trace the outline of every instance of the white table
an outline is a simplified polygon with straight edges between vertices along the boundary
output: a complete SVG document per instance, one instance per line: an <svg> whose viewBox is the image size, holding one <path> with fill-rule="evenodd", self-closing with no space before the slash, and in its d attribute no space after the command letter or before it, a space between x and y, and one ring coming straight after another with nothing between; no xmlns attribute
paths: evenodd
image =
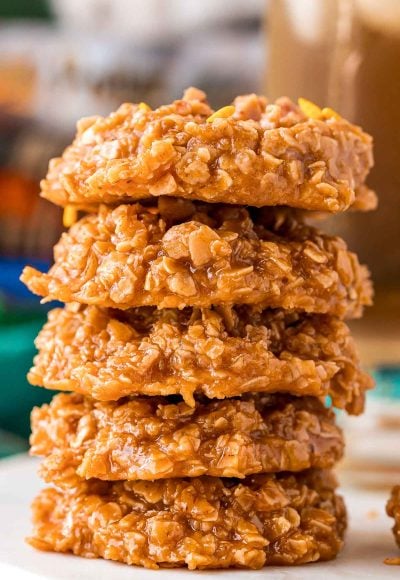
<svg viewBox="0 0 400 580"><path fill-rule="evenodd" d="M384 505L387 498L385 494L374 492L364 492L348 488L343 490L350 513L350 527L347 534L346 548L336 561L291 568L267 568L257 571L225 571L189 572L185 570L146 570L100 560L88 560L68 555L38 552L23 542L30 531L29 503L42 485L36 475L37 461L24 455L0 461L0 578L6 580L31 580L35 579L68 580L185 580L199 577L203 580L217 577L221 580L257 580L261 578L271 580L305 580L382 579L400 579L400 567L383 565L384 558L400 556L390 531L391 521L384 513Z"/></svg>

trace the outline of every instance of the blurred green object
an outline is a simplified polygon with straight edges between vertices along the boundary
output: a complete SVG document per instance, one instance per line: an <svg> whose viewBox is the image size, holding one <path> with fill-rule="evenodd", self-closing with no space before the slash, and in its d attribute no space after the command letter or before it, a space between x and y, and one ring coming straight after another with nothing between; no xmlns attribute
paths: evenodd
<svg viewBox="0 0 400 580"><path fill-rule="evenodd" d="M52 16L49 4L46 0L0 0L0 18L29 18L48 19Z"/></svg>
<svg viewBox="0 0 400 580"><path fill-rule="evenodd" d="M376 381L376 388L371 393L371 397L379 399L396 400L400 400L400 365L382 365L373 371L373 375Z"/></svg>
<svg viewBox="0 0 400 580"><path fill-rule="evenodd" d="M33 314L22 310L6 310L0 306L0 429L27 438L30 432L29 419L32 407L51 400L52 393L43 389L31 386L27 383L26 374L32 364L32 360L35 354L35 348L33 342L45 320L45 313L38 316L37 312ZM2 452L0 439L0 456Z"/></svg>

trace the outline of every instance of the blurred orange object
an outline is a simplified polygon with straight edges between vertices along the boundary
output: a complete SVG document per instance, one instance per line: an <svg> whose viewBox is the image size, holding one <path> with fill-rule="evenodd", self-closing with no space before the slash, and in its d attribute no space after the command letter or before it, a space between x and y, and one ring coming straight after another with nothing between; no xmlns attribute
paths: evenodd
<svg viewBox="0 0 400 580"><path fill-rule="evenodd" d="M34 95L36 88L36 69L33 63L29 62L24 56L17 56L0 58L0 107L9 114L13 114L27 116L33 112Z"/></svg>
<svg viewBox="0 0 400 580"><path fill-rule="evenodd" d="M19 257L49 259L52 253L52 247L62 231L61 210L53 206L38 196L39 187L38 183L14 171L6 169L0 169L0 255L11 257Z"/></svg>
<svg viewBox="0 0 400 580"><path fill-rule="evenodd" d="M27 218L32 214L34 207L38 201L38 195L39 189L37 183L25 177L14 171L2 168L0 171L0 216L10 216Z"/></svg>

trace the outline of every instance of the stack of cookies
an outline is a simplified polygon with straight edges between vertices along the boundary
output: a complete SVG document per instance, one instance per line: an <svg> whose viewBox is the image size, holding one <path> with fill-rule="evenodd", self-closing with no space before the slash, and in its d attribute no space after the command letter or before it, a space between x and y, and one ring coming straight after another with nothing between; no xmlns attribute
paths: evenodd
<svg viewBox="0 0 400 580"><path fill-rule="evenodd" d="M28 378L33 385L66 392L55 395L52 403L32 411L32 454L44 456L40 474L51 486L40 493L33 503L34 532L29 542L37 548L113 560L150 567L228 568L303 563L334 558L341 548L347 517L331 469L343 454L343 439L330 405L356 415L363 410L365 391L372 386L371 378L362 372L345 318L357 317L371 301L372 290L368 272L340 239L326 235L306 223L307 211L336 212L350 209L369 210L375 206L375 196L364 183L372 163L371 138L335 113L303 100L297 105L284 97L272 103L255 95L238 97L232 105L213 113L202 91L191 88L177 101L152 111L146 104L126 104L108 117L81 120L75 140L59 159L52 160L41 195L65 208L66 231L54 250L55 265L45 274L27 266L21 279L45 301L58 300L67 304L52 311L36 342L38 352Z"/></svg>

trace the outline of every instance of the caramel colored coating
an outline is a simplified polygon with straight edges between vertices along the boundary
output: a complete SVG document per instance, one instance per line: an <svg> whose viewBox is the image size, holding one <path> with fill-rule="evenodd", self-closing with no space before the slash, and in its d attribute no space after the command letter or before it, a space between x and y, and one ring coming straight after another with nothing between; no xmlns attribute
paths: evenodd
<svg viewBox="0 0 400 580"><path fill-rule="evenodd" d="M85 216L62 236L54 251L55 263L46 275L30 267L25 268L21 278L31 291L44 297L46 302L53 299L123 309L152 304L161 308L181 308L187 306L207 307L214 304L256 304L266 307L279 307L310 312L330 313L342 317L356 317L362 314L363 305L371 304L372 290L367 268L360 265L355 254L349 252L341 239L322 234L317 230L298 221L288 212L273 210L268 215L270 223L259 224L252 220L248 209L232 206L194 205L190 202L183 202L163 198L159 208L148 208L138 205L122 205L114 209L101 205L98 215ZM173 225L173 218L180 210L179 222Z"/></svg>
<svg viewBox="0 0 400 580"><path fill-rule="evenodd" d="M160 310L149 307L120 312L73 304L50 312L49 319L35 341L39 352L28 375L31 384L57 390L75 391L103 401L116 400L127 395L181 395L188 405L194 405L194 394L202 394L210 398L221 398L237 396L247 392L287 392L297 395L331 396L334 405L356 415L363 410L365 391L373 386L373 380L360 369L357 353L347 325L338 319L325 315L308 315L275 310L255 311L249 307L208 309Z"/></svg>
<svg viewBox="0 0 400 580"><path fill-rule="evenodd" d="M335 482L329 472L316 471L293 475L257 475L240 482L217 478L170 479L153 482L128 482L108 483L92 480L84 489L68 493L51 488L43 490L33 502L33 535L28 541L36 548L48 551L69 552L86 557L98 557L153 568L161 566L174 567L186 566L190 569L223 568L233 567L258 569L266 565L291 565L333 559L340 550L346 524L346 513L342 499L334 493Z"/></svg>
<svg viewBox="0 0 400 580"><path fill-rule="evenodd" d="M386 509L388 515L394 519L393 533L397 544L400 548L400 485L394 487L392 491L391 496L387 504Z"/></svg>
<svg viewBox="0 0 400 580"><path fill-rule="evenodd" d="M249 474L286 471L297 472L313 467L328 468L341 458L343 451L342 431L334 424L334 414L317 399L264 396L255 395L247 399L227 399L223 401L197 402L195 407L155 397L148 398L138 397L113 403L100 403L76 394L59 394L54 397L50 405L35 408L32 413L31 454L47 457L41 465L41 476L48 482L70 486L78 478L96 478L109 481L122 480L150 480L181 477L197 477L202 475L242 478Z"/></svg>
<svg viewBox="0 0 400 580"><path fill-rule="evenodd" d="M94 117L83 119L78 123L76 139L59 158L51 160L47 177L42 183L42 195L58 205L104 203L114 204L157 196L174 196L211 202L219 202L258 206L286 205L298 208L334 212L345 210L357 201L357 188L362 186L372 165L372 138L357 127L325 108L318 118L311 118L286 97L270 103L266 99L253 94L237 97L234 102L234 114L225 118L224 111L215 115L205 100L205 94L196 89L189 89L182 99L154 110L133 104L124 104L108 117ZM359 204L359 209L370 209L369 204Z"/></svg>

